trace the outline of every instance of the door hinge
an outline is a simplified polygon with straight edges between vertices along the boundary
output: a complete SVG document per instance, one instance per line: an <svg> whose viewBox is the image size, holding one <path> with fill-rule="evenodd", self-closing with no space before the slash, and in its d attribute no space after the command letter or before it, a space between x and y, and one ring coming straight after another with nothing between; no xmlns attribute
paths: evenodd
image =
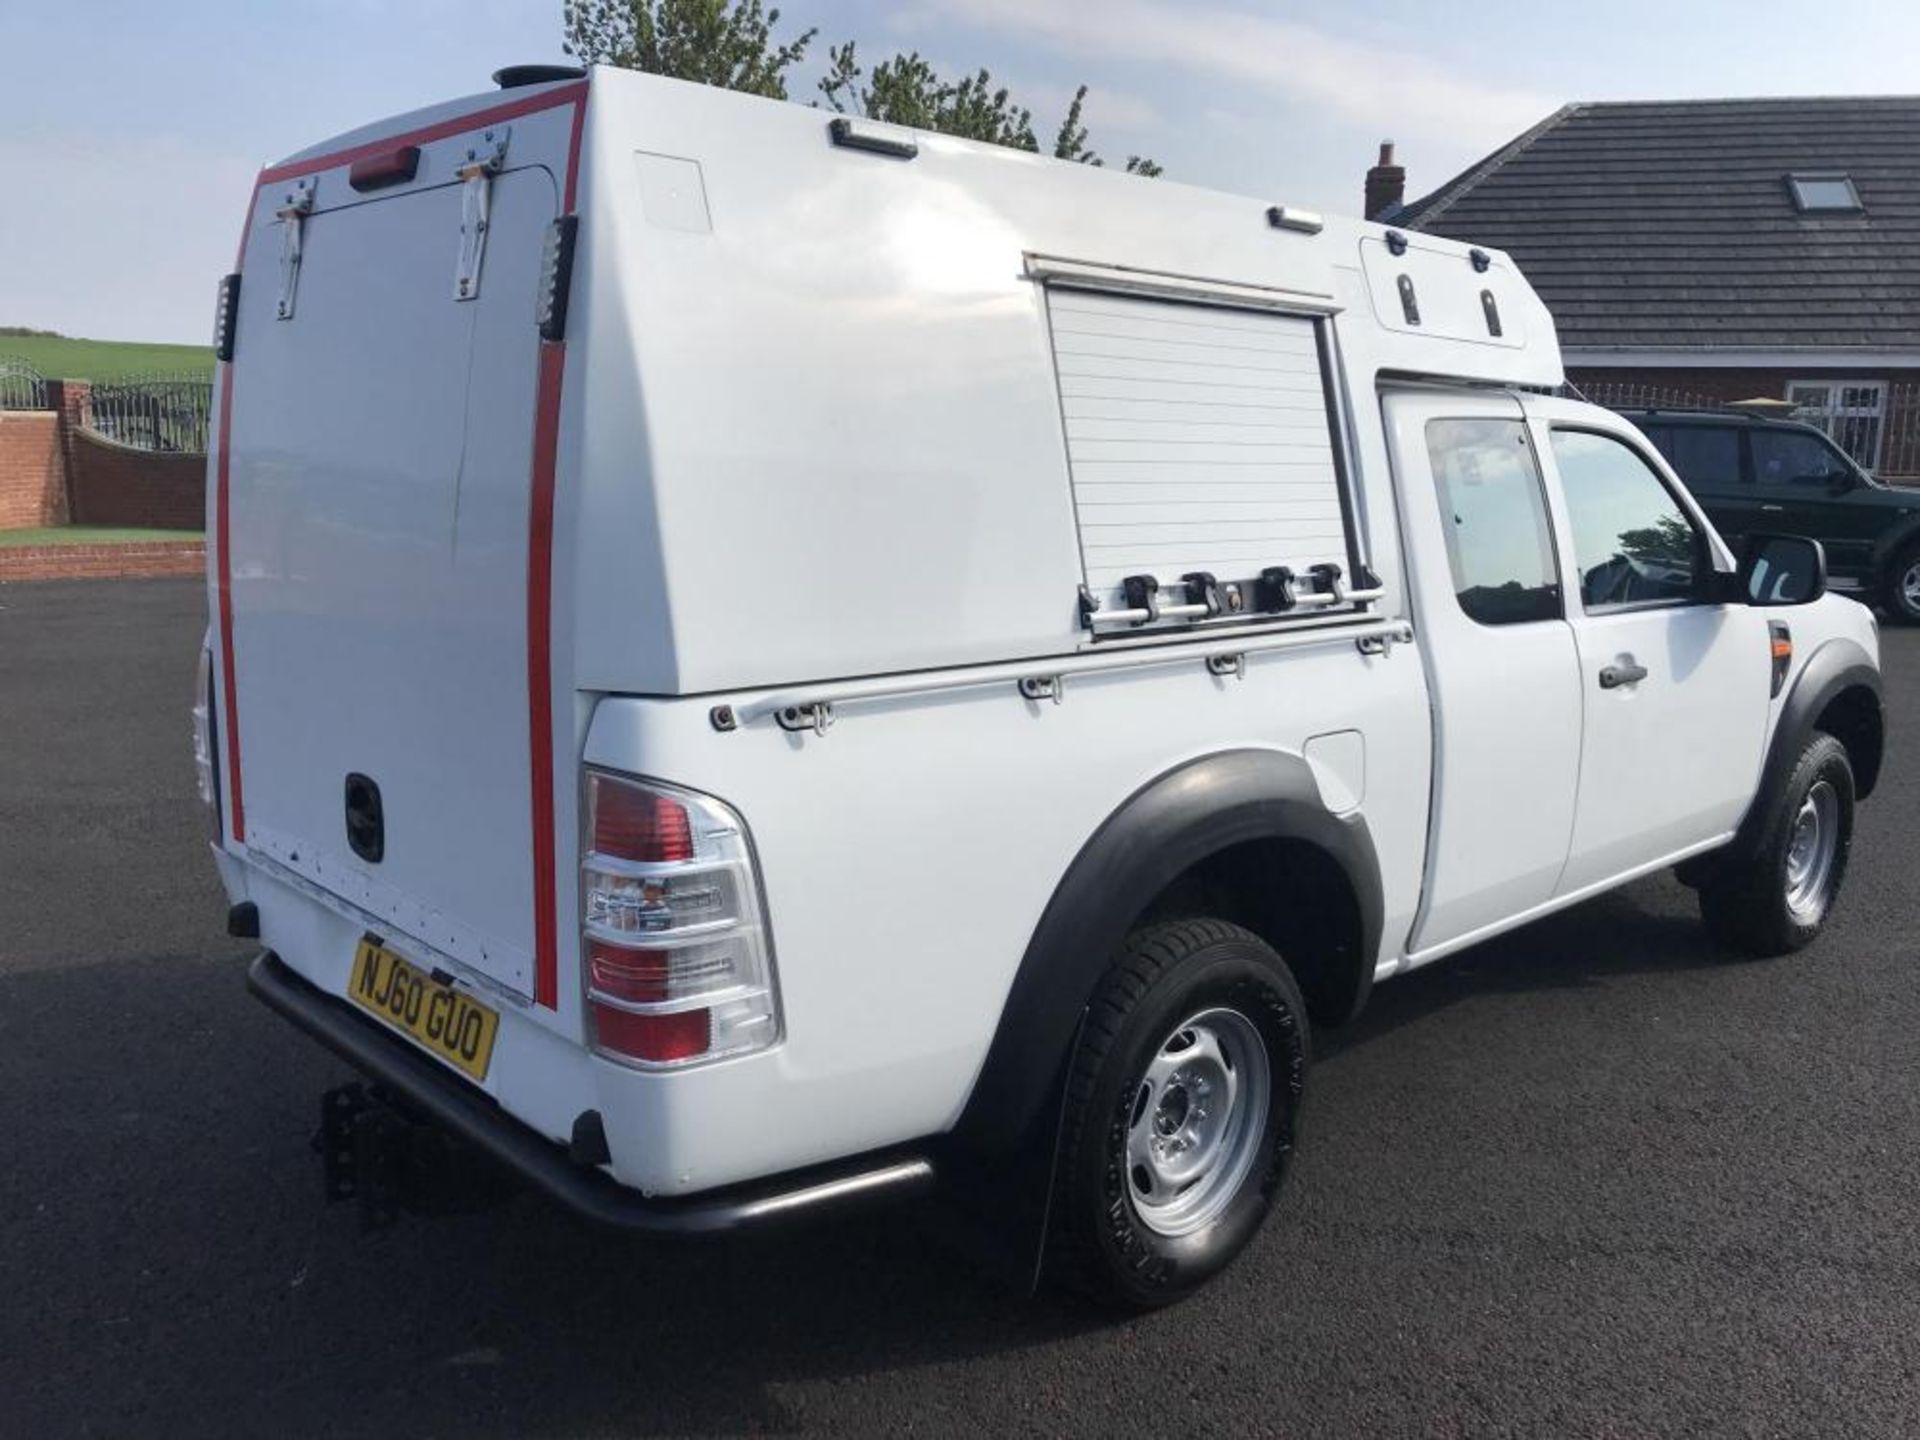
<svg viewBox="0 0 1920 1440"><path fill-rule="evenodd" d="M276 303L276 319L285 320L293 318L300 268L302 263L304 221L314 208L315 182L313 176L295 180L283 204L276 212L282 226L279 291Z"/></svg>
<svg viewBox="0 0 1920 1440"><path fill-rule="evenodd" d="M454 287L454 300L461 301L477 298L490 219L490 194L492 178L504 168L511 127L498 125L483 132L478 142L468 148L466 157L455 173L463 183L459 254Z"/></svg>

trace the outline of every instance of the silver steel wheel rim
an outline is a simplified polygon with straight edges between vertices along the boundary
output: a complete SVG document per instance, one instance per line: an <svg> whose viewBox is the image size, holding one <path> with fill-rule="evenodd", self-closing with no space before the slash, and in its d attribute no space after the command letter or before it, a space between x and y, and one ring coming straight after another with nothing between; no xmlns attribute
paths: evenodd
<svg viewBox="0 0 1920 1440"><path fill-rule="evenodd" d="M1790 913L1803 924L1817 921L1825 910L1839 842L1839 796L1830 782L1820 779L1810 788L1792 822L1786 864L1786 903Z"/></svg>
<svg viewBox="0 0 1920 1440"><path fill-rule="evenodd" d="M1126 1136L1127 1187L1134 1211L1145 1227L1168 1238L1193 1234L1220 1218L1258 1163L1271 1100L1271 1065L1263 1037L1247 1016L1228 1008L1208 1008L1185 1019L1165 1037L1134 1088Z"/></svg>
<svg viewBox="0 0 1920 1440"><path fill-rule="evenodd" d="M1901 594L1907 609L1920 615L1920 561L1916 561L1907 568L1901 576L1900 585Z"/></svg>

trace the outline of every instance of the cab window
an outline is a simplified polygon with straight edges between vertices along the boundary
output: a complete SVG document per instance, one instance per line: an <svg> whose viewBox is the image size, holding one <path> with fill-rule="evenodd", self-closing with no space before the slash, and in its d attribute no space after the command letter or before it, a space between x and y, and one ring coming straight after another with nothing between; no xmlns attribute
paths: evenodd
<svg viewBox="0 0 1920 1440"><path fill-rule="evenodd" d="M1827 486L1841 480L1852 480L1852 471L1830 443L1817 434L1793 430L1756 430L1748 434L1754 473L1758 483Z"/></svg>
<svg viewBox="0 0 1920 1440"><path fill-rule="evenodd" d="M1479 624L1493 626L1562 618L1562 609L1557 570L1538 469L1526 429L1521 421L1441 419L1428 422L1426 437L1457 601L1465 614Z"/></svg>
<svg viewBox="0 0 1920 1440"><path fill-rule="evenodd" d="M1550 437L1566 505L1584 605L1589 611L1693 598L1704 549L1701 533L1650 465L1631 447L1612 436L1588 431L1555 429Z"/></svg>

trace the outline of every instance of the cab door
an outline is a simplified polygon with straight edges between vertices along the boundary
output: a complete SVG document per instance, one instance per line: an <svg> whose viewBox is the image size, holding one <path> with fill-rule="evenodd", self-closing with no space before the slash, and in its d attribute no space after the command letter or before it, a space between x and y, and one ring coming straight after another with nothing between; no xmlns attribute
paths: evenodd
<svg viewBox="0 0 1920 1440"><path fill-rule="evenodd" d="M1384 402L1400 495L1416 614L1433 706L1434 766L1425 887L1407 948L1415 964L1550 902L1567 856L1573 824L1581 735L1581 681L1577 647L1565 612L1560 570L1538 456L1519 402L1510 395L1396 393Z"/></svg>
<svg viewBox="0 0 1920 1440"><path fill-rule="evenodd" d="M1526 402L1532 439L1546 467L1563 571L1569 576L1568 613L1577 644L1583 737L1572 839L1555 895L1568 897L1711 844L1734 832L1753 794L1762 762L1771 680L1769 636L1763 611L1702 599L1706 571L1731 567L1731 558L1686 492L1626 422L1588 406L1531 396Z"/></svg>

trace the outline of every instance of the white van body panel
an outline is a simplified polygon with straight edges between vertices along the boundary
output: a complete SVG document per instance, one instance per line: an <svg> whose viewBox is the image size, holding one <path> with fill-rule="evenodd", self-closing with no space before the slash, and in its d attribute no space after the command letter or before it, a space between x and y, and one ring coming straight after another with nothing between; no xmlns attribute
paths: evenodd
<svg viewBox="0 0 1920 1440"><path fill-rule="evenodd" d="M1550 323L1531 292L1519 286L1509 308L1543 338L1520 350L1440 338L1385 337L1372 322L1358 244L1381 227L1334 219L1311 237L1268 225L1267 203L924 133L911 162L828 146L821 112L628 73L596 72L587 123L581 259L569 345L586 376L580 501L597 520L578 536L577 596L589 596L574 641L582 689L687 693L1057 654L1081 641L1073 602L1081 568L1043 287L1030 274L1030 256L1265 290L1335 307L1345 374L1364 395L1379 367L1546 387L1561 379ZM695 164L712 228L650 222L639 164L664 155ZM1462 288L1483 288L1460 246L1451 246Z"/></svg>
<svg viewBox="0 0 1920 1440"><path fill-rule="evenodd" d="M888 1142L946 1130L957 1118L983 1061L1015 971L1059 879L1098 828L1135 791L1187 761L1226 750L1259 749L1300 756L1313 735L1352 731L1365 748L1368 827L1382 863L1388 932L1404 939L1418 896L1428 785L1429 735L1423 678L1412 656L1363 657L1343 635L1300 650L1248 654L1245 678L1210 678L1199 664L1070 676L1060 704L1024 700L1011 682L847 707L828 736L799 739L769 725L716 734L701 701L606 699L597 709L585 760L615 768L643 753L651 770L720 796L752 820L776 937L788 1039L775 1053L715 1067L739 1088L698 1104L695 1134L734 1134L744 1153L821 1143L822 1116ZM763 1080L744 1073L764 1066L779 1073ZM652 1141L643 1128L628 1137L637 1147Z"/></svg>
<svg viewBox="0 0 1920 1440"><path fill-rule="evenodd" d="M1420 238L1410 259L1423 323L1407 321L1383 227L1329 217L1314 234L1268 224L1268 204L921 133L910 161L833 145L821 111L604 69L587 80L465 100L350 133L267 171L250 213L235 361L223 367L208 509L225 829L218 861L231 896L257 905L260 937L297 975L337 998L364 934L477 994L501 1016L486 1093L540 1135L564 1143L585 1111L599 1112L615 1179L654 1195L687 1194L943 1133L967 1106L1035 928L1072 862L1131 795L1191 759L1250 749L1308 766L1325 809L1363 826L1379 864L1381 976L1407 963L1433 866L1436 673L1452 592L1419 549L1437 538L1431 490L1394 472L1381 396L1415 379L1465 413L1562 380L1552 321L1504 256ZM780 1005L779 1043L742 1057L649 1073L589 1050L580 926L583 768L591 765L717 797L743 819L758 867ZM1082 615L1083 583L1111 620L1128 565L1148 566L1167 593L1187 563L1247 582L1270 560L1298 567L1341 562L1353 603L1134 630ZM511 129L477 301L453 299L463 164L490 127ZM565 341L533 341L541 232L554 214L579 216ZM284 176L317 179L294 317L276 320ZM339 787L356 770L381 781L389 853L370 863L346 844ZM350 163L417 142L419 178L363 198L348 192ZM1460 926L1500 929L1526 908L1480 891ZM1293 465L1338 469L1338 487L1269 483ZM1473 683L1500 683L1500 656L1475 654ZM776 713L829 703L818 732ZM1162 488L1125 498L1127 463ZM1481 744L1475 774L1497 775L1502 748ZM1051 302L1085 320L1068 347Z"/></svg>

